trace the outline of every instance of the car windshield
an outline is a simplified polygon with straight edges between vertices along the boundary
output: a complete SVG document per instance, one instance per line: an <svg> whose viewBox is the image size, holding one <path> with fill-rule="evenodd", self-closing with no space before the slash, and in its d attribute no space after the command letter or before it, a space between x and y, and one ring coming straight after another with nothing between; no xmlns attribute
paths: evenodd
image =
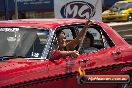
<svg viewBox="0 0 132 88"><path fill-rule="evenodd" d="M49 30L43 29L32 28L16 27L0 27L0 40L1 38L0 43L0 57L7 56L14 56L29 57L29 58L31 57L38 58L42 56L43 50L45 47L47 40L49 36Z"/></svg>
<svg viewBox="0 0 132 88"><path fill-rule="evenodd" d="M112 11L124 10L125 9L130 5L128 4L132 4L130 3L118 3L114 4L111 8Z"/></svg>

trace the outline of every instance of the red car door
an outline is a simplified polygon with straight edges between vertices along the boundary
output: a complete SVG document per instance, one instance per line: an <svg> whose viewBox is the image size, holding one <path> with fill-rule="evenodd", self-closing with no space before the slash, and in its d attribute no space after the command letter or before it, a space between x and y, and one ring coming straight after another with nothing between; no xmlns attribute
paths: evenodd
<svg viewBox="0 0 132 88"><path fill-rule="evenodd" d="M104 31L102 27L98 25L93 24L93 25L89 27L91 28L88 28L88 32L92 34L94 38L93 45L89 47L93 47L89 54L88 52L87 54L87 58L89 58L88 64L88 68L95 69L91 71L88 71L93 74L119 74L123 60L122 53L123 52L122 48L116 45L115 44L112 40L108 33L106 32L108 31ZM95 52L93 49L96 48Z"/></svg>

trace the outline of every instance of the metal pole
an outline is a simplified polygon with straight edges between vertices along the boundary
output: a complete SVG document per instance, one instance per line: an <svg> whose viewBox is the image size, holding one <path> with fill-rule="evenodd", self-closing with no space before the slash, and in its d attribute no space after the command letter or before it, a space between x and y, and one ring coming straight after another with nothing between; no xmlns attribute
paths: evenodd
<svg viewBox="0 0 132 88"><path fill-rule="evenodd" d="M9 11L8 4L8 0L5 0L5 19L8 20L9 20Z"/></svg>
<svg viewBox="0 0 132 88"><path fill-rule="evenodd" d="M15 4L15 19L18 19L18 5L17 0L14 0Z"/></svg>

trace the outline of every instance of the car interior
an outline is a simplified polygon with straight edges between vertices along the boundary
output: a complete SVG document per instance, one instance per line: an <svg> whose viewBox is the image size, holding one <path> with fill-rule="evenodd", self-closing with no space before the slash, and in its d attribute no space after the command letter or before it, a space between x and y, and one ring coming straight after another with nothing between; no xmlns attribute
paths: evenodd
<svg viewBox="0 0 132 88"><path fill-rule="evenodd" d="M92 25L89 27L87 32L89 32L93 37L94 38L92 47L94 47L98 49L98 50L111 47L115 45L114 44L108 36L102 29L103 28L98 25L92 24L94 25ZM78 25L74 25L66 26L58 28L58 30L62 30L65 34L66 35L66 39L67 43L73 40L77 35L83 27L85 25L81 24L79 25L78 23ZM76 48L77 51L79 47L79 44Z"/></svg>
<svg viewBox="0 0 132 88"><path fill-rule="evenodd" d="M96 24L92 24L88 29L87 33L88 32L94 37L93 44L91 47L93 47L92 49L96 48L96 50L93 50L89 53L96 52L97 52L103 49L104 49L115 46L111 39L109 37L105 32L106 31L103 31L102 27ZM48 58L50 58L50 56L53 51L54 50L58 49L57 38L56 39L56 34L58 30L62 30L65 34L66 35L66 39L67 43L71 41L75 38L76 38L76 37L79 32L84 26L84 24L79 24L75 25L69 25L61 27L58 28L55 32L55 34L52 41L51 46L51 47L48 54ZM74 49L78 51L79 48L79 45ZM79 51L82 55L84 52Z"/></svg>

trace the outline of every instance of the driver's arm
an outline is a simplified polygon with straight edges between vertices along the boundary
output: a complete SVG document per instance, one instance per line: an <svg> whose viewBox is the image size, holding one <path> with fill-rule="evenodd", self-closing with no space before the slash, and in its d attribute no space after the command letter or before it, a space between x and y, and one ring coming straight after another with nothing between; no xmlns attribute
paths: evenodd
<svg viewBox="0 0 132 88"><path fill-rule="evenodd" d="M75 39L68 43L66 47L68 51L69 50L74 50L77 45L79 44L83 37L85 33L85 32L90 24L93 22L91 21L86 21L85 26L83 28L79 33Z"/></svg>
<svg viewBox="0 0 132 88"><path fill-rule="evenodd" d="M54 50L51 55L50 60L56 60L62 57L65 58L67 57L65 56L69 56L73 58L77 58L79 56L79 52L75 50L73 51L66 51Z"/></svg>

